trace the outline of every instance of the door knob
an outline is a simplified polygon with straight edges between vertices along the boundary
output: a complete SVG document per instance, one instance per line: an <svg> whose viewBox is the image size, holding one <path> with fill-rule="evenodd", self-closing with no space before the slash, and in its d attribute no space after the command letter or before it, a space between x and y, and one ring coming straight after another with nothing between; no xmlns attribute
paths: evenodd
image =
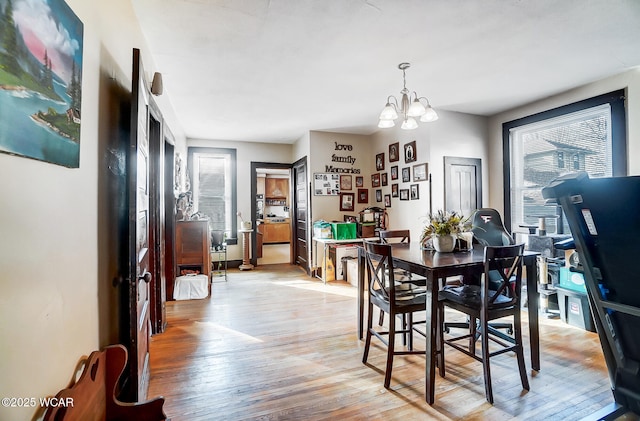
<svg viewBox="0 0 640 421"><path fill-rule="evenodd" d="M151 282L152 276L149 272L145 271L143 275L138 278L140 280L142 280L149 284L150 280Z"/></svg>

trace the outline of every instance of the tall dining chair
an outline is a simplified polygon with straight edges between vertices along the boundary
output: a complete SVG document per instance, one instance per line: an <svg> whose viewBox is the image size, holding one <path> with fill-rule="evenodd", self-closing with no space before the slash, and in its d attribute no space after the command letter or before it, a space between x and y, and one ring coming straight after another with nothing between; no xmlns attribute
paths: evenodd
<svg viewBox="0 0 640 421"><path fill-rule="evenodd" d="M511 245L515 244L514 239L504 226L500 213L495 209L491 208L480 208L475 211L471 218L473 236L475 241L484 246L496 246ZM490 271L489 278L493 289L497 289L501 280L501 274L495 271ZM468 274L463 278L463 283L468 284L479 284L479 277L482 274ZM489 326L490 329L506 329L508 333L512 333L513 327L510 323L494 323ZM445 332L452 328L468 328L467 323L445 323ZM475 345L470 342L470 348Z"/></svg>
<svg viewBox="0 0 640 421"><path fill-rule="evenodd" d="M406 229L400 230L380 230L379 235L380 241L385 244L409 244L411 241L410 230ZM426 286L426 278L416 275L402 269L395 269L395 277L396 283L410 282L410 283L421 286ZM381 309L378 323L381 327L384 322L384 312ZM407 338L403 338L403 345L406 345ZM404 315L402 318L403 326L406 322Z"/></svg>
<svg viewBox="0 0 640 421"><path fill-rule="evenodd" d="M483 275L479 285L467 284L460 286L445 286L438 294L438 335L440 355L442 364L441 373L445 372L444 344L446 344L482 363L484 373L485 393L488 402L493 404L493 396L490 365L490 358L511 351L515 352L523 389L529 390L523 351L521 317L521 293L523 244L492 247L485 247L484 256ZM444 338L444 326L445 306L469 315L470 320L468 334ZM513 317L513 336L507 340L494 336L489 327L489 321L505 317ZM460 346L458 341L473 338L477 334L476 325L480 336L481 352L479 356L476 352L475 340L473 348ZM501 283L489 282L489 274L494 271L501 276ZM489 350L489 340L499 345L499 349ZM511 289L509 294L503 293Z"/></svg>
<svg viewBox="0 0 640 421"><path fill-rule="evenodd" d="M381 243L394 245L395 244L409 244L411 241L410 230L382 230L378 232ZM410 282L418 285L425 286L426 284L426 278L418 276L402 269L396 269L395 273L396 275L396 281L403 282Z"/></svg>
<svg viewBox="0 0 640 421"><path fill-rule="evenodd" d="M379 230L379 237L383 243L410 243L410 230Z"/></svg>
<svg viewBox="0 0 640 421"><path fill-rule="evenodd" d="M394 355L411 355L416 354L425 355L425 351L414 350L412 336L414 330L423 335L424 333L413 327L418 322L413 319L414 313L424 311L426 307L426 289L410 283L404 283L398 284L395 280L395 274L392 255L392 245L365 240L364 244L366 268L369 274L368 303L368 311L366 337L362 361L366 365L368 357L372 338L374 336L387 346L387 356L385 372L384 387L389 388L391 378ZM389 315L389 325L387 330L373 327L373 310L374 306L378 308ZM396 350L395 343L396 334L402 334L408 338L407 350ZM400 329L396 329L396 316L406 316L406 321Z"/></svg>

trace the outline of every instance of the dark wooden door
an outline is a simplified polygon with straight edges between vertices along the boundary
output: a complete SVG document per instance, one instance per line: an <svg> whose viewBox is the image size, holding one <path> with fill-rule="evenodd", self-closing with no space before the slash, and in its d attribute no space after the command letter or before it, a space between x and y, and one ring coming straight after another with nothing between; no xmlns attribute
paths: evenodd
<svg viewBox="0 0 640 421"><path fill-rule="evenodd" d="M152 276L150 284L151 293L150 300L150 315L152 334L163 333L166 322L166 268L167 264L165 250L165 198L164 193L166 180L164 172L168 170L165 166L165 153L162 116L149 96L148 113L149 175L149 222L150 232L149 241L151 253L150 258L150 272Z"/></svg>
<svg viewBox="0 0 640 421"><path fill-rule="evenodd" d="M309 219L308 191L307 160L305 156L293 165L294 196L293 200L294 234L293 238L294 242L294 249L295 263L303 267L308 274L310 274L310 269L308 253L309 242L308 233L308 217Z"/></svg>
<svg viewBox="0 0 640 421"><path fill-rule="evenodd" d="M482 177L481 160L474 158L444 157L445 183L445 209L451 211L457 211L462 213L466 217L470 216L474 211L482 206Z"/></svg>
<svg viewBox="0 0 640 421"><path fill-rule="evenodd" d="M165 139L165 152L164 156L165 162L165 168L164 177L165 181L164 198L165 203L164 222L164 262L165 282L163 285L165 290L163 294L166 300L172 300L174 280L176 276L175 269L175 254L176 198L175 193L179 188L179 182L176 178L175 153L175 145ZM166 326L166 308L163 304L163 322ZM170 139L170 133L167 129L166 137Z"/></svg>
<svg viewBox="0 0 640 421"><path fill-rule="evenodd" d="M148 114L150 96L145 78L139 50L134 48L133 55L132 96L131 115L131 133L129 149L127 178L128 182L129 224L128 330L128 340L126 344L129 352L129 398L137 401L146 399L149 379L149 350L151 291L150 285L153 253L150 249L150 232L153 228L151 224L149 201L149 121Z"/></svg>

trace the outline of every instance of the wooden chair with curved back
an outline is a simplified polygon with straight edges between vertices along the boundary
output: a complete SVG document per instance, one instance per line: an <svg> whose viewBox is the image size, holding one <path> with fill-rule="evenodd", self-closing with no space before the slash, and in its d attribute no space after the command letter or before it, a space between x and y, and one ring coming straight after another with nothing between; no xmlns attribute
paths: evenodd
<svg viewBox="0 0 640 421"><path fill-rule="evenodd" d="M411 241L410 230L406 229L400 230L379 230L379 236L381 243L393 245L396 244L409 244ZM400 283L407 282L420 286L426 286L426 278L415 275L401 269L395 269L395 280ZM378 325L382 326L384 322L384 312L380 311L379 321ZM403 344L406 345L406 339L403 339ZM405 323L404 316L403 319L403 324Z"/></svg>
<svg viewBox="0 0 640 421"><path fill-rule="evenodd" d="M362 363L367 363L372 336L378 337L387 347L387 357L385 373L384 387L389 388L391 377L394 356L417 354L425 355L425 351L413 351L412 331L424 334L414 327L413 313L426 311L426 289L410 283L396 283L392 254L392 245L365 240L364 244L366 268L369 276L367 329ZM373 306L390 315L388 330L373 328ZM408 350L396 351L395 346L395 334L401 334L408 338ZM396 316L405 316L406 323L402 323L402 329L396 329Z"/></svg>
<svg viewBox="0 0 640 421"><path fill-rule="evenodd" d="M379 236L382 242L386 244L401 243L410 243L410 230L379 230Z"/></svg>
<svg viewBox="0 0 640 421"><path fill-rule="evenodd" d="M490 208L480 208L475 211L471 217L472 231L475 241L483 246L499 246L514 245L515 241L504 225L500 214L496 209ZM495 331L495 329L506 329L510 335L513 331L513 326L509 323L493 323L488 327ZM468 284L479 284L479 279L482 274L469 274L463 278L463 283ZM501 280L500 274L495 271L491 271L489 277L494 289L498 287ZM468 328L467 323L445 323L445 331L448 332L450 328ZM475 345L472 337L469 346L471 350Z"/></svg>
<svg viewBox="0 0 640 421"><path fill-rule="evenodd" d="M485 247L484 256L484 271L479 285L471 284L464 284L460 286L446 286L438 292L439 348L442 365L440 374L444 375L444 343L464 353L481 362L483 366L486 400L493 404L493 396L490 366L490 358L509 351L515 351L523 389L529 390L523 351L521 319L521 293L523 244L492 247ZM445 323L445 306L469 315L469 333L444 339ZM506 340L502 336L496 337L489 328L489 321L504 317L513 317L513 336ZM477 356L475 347L476 341L472 341L473 347L463 347L456 342L474 337L480 335L481 355ZM490 282L489 273L493 271L500 275L501 283ZM489 340L499 345L500 349L490 351Z"/></svg>

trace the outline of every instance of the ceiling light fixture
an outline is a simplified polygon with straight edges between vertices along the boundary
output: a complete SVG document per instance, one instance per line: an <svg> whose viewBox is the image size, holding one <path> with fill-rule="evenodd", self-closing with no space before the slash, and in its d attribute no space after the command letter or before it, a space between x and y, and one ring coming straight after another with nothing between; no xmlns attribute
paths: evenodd
<svg viewBox="0 0 640 421"><path fill-rule="evenodd" d="M404 63L398 64L398 68L403 71L403 88L400 92L402 95L400 102L392 95L388 97L386 105L380 114L378 128L389 128L395 126L395 121L400 113L403 118L401 128L407 130L417 129L418 125L414 117L420 117L420 122L432 122L437 120L438 116L436 112L431 106L427 98L418 96L416 92L411 93L406 87L406 69L410 68L410 63ZM420 101L422 100L426 101L426 106Z"/></svg>

